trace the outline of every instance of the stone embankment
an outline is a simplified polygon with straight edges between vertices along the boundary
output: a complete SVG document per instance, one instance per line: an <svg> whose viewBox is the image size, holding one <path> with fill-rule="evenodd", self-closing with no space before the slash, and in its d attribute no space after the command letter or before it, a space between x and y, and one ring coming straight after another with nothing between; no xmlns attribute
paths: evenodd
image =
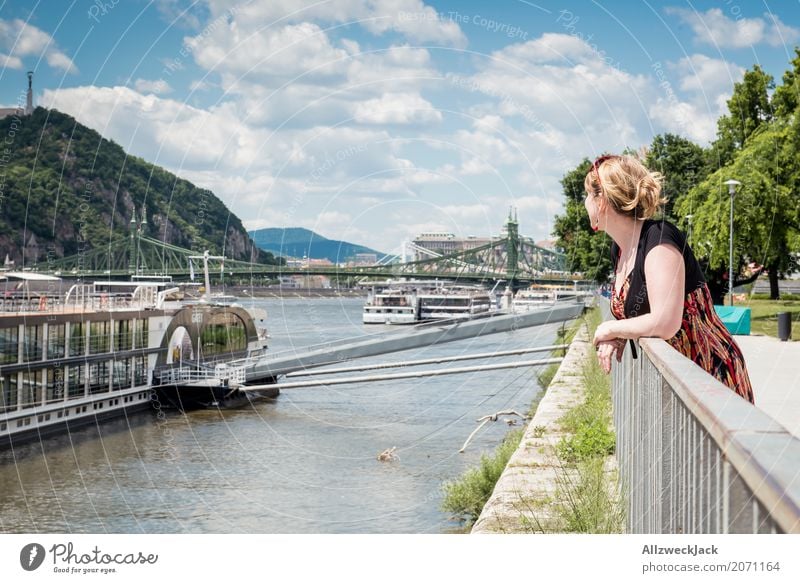
<svg viewBox="0 0 800 583"><path fill-rule="evenodd" d="M582 402L584 396L583 369L588 356L593 350L589 341L587 328L584 323L578 331L526 430L519 447L511 457L490 498L472 529L473 534L482 533L558 532L558 496L570 474L556 456L556 446L565 435L560 422L565 413Z"/></svg>

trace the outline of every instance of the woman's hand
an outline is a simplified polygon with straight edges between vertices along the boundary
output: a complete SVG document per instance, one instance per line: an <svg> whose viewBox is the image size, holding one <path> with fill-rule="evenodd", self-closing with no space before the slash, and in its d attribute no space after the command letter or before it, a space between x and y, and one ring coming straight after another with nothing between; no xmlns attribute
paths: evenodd
<svg viewBox="0 0 800 583"><path fill-rule="evenodd" d="M615 330L616 321L610 320L601 323L597 328L594 335L593 344L597 347L600 342L606 342L619 339L620 334Z"/></svg>
<svg viewBox="0 0 800 583"><path fill-rule="evenodd" d="M609 374L611 369L612 358L616 357L617 361L620 363L625 346L625 339L616 339L605 341L601 341L596 344L598 360L601 368L606 374Z"/></svg>

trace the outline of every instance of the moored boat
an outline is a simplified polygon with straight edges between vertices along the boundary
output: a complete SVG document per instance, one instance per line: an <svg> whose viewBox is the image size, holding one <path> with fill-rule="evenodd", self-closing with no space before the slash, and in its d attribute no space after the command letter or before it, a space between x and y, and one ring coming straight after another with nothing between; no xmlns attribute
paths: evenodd
<svg viewBox="0 0 800 583"><path fill-rule="evenodd" d="M419 317L421 321L455 319L469 319L478 315L488 313L492 308L494 303L488 290L479 287L458 285L441 285L433 290L418 294L419 310Z"/></svg>
<svg viewBox="0 0 800 583"><path fill-rule="evenodd" d="M161 352L162 330L172 318L163 305L167 294L163 284L148 282L131 283L128 290L111 289L104 283L69 285L57 277L28 272L4 272L0 276L3 291L0 303L0 445L8 445L10 441L37 439L75 427L151 408L150 375Z"/></svg>

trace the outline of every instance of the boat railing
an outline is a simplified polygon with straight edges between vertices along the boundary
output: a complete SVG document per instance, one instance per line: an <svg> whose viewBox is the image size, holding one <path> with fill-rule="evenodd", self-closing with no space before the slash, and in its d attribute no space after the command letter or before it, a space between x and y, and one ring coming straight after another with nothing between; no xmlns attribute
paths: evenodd
<svg viewBox="0 0 800 583"><path fill-rule="evenodd" d="M153 372L153 378L156 384L182 384L208 380L227 381L233 385L242 385L246 379L246 372L245 367L238 364L228 363L222 363L214 366L203 366L199 367L193 366L168 365L156 368Z"/></svg>
<svg viewBox="0 0 800 583"><path fill-rule="evenodd" d="M0 298L0 313L64 313L80 311L97 311L140 310L151 309L155 307L155 303L148 298L142 297L133 297L129 294L124 293L118 294L103 293L79 294L31 294L23 292L6 292Z"/></svg>

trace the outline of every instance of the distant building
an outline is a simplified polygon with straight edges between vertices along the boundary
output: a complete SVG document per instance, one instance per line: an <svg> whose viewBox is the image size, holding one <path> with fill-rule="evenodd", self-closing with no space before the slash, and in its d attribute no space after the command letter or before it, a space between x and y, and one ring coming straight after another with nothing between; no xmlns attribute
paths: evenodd
<svg viewBox="0 0 800 583"><path fill-rule="evenodd" d="M373 253L356 253L350 261L348 261L348 266L352 266L356 267L361 266L370 266L375 265L378 261L377 254Z"/></svg>
<svg viewBox="0 0 800 583"><path fill-rule="evenodd" d="M423 233L412 241L413 259L415 261L431 258L433 255L426 253L418 248L426 249L434 253L441 255L447 255L472 249L498 241L501 237L480 237L470 236L463 238L450 233Z"/></svg>
<svg viewBox="0 0 800 583"><path fill-rule="evenodd" d="M553 251L559 251L556 240L543 240L536 242L536 245L544 249L547 249Z"/></svg>
<svg viewBox="0 0 800 583"><path fill-rule="evenodd" d="M26 104L24 110L21 106L12 108L0 108L0 119L11 116L30 115L33 111L33 105L32 82L33 72L28 70L28 86Z"/></svg>

